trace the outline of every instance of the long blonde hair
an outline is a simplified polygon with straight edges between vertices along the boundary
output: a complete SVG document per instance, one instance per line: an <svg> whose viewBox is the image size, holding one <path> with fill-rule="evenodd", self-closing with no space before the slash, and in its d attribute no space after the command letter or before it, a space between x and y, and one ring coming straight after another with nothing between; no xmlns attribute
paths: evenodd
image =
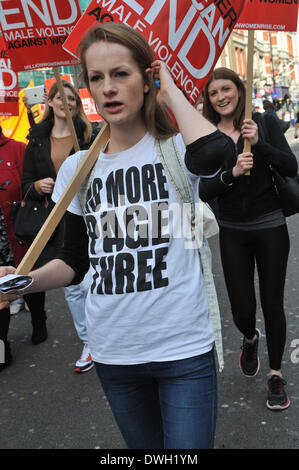
<svg viewBox="0 0 299 470"><path fill-rule="evenodd" d="M80 117L85 124L84 137L84 143L88 143L90 141L92 133L92 126L85 113L83 107L82 101L80 96L78 92L74 86L69 82L65 80L62 80L63 87L69 88L75 97L76 101L76 108L75 117ZM57 82L54 82L49 91L47 97L47 103L46 101L45 109L42 120L43 121L54 119L53 108L49 106L48 101L53 100L56 95L59 91Z"/></svg>
<svg viewBox="0 0 299 470"><path fill-rule="evenodd" d="M90 90L86 60L86 52L91 45L96 42L104 41L121 44L131 51L132 56L139 68L145 84L149 87L149 92L144 95L144 103L141 111L147 130L156 138L167 138L173 136L178 132L171 121L167 110L158 103L156 99L157 90L154 81L146 71L151 65L155 58L154 54L150 47L142 35L135 30L123 24L115 23L104 23L91 28L85 35L81 41L79 47L83 78L88 89Z"/></svg>

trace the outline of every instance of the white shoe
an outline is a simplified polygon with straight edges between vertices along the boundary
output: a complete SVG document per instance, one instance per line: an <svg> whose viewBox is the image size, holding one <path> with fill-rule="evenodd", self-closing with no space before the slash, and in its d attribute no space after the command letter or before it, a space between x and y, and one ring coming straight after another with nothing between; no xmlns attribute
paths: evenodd
<svg viewBox="0 0 299 470"><path fill-rule="evenodd" d="M80 373L86 372L91 369L94 365L93 361L91 357L90 349L88 344L84 344L83 350L81 356L77 362L76 363L75 368L75 372Z"/></svg>
<svg viewBox="0 0 299 470"><path fill-rule="evenodd" d="M10 314L13 315L19 313L22 309L23 311L24 306L24 302L14 302L10 304Z"/></svg>

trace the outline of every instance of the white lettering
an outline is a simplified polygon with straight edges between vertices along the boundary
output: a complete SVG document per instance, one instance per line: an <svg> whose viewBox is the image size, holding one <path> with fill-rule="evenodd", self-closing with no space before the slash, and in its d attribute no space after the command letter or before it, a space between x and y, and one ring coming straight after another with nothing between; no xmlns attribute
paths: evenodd
<svg viewBox="0 0 299 470"><path fill-rule="evenodd" d="M199 2L199 5L196 0L192 0L192 3L197 10L201 11L204 7L201 2L200 4Z"/></svg>
<svg viewBox="0 0 299 470"><path fill-rule="evenodd" d="M206 25L203 21L201 17L199 17L186 40L178 54L178 57L191 74L196 78L202 78L206 76L212 68L215 58L216 51L214 39ZM187 56L193 44L197 38L199 34L200 30L202 30L208 40L210 48L209 56L206 62L202 68L198 69L193 66L188 59Z"/></svg>
<svg viewBox="0 0 299 470"><path fill-rule="evenodd" d="M41 5L44 11L40 11L32 0L21 0L22 2L24 13L27 21L27 25L33 27L33 23L31 15L29 11L29 5L31 8L43 22L46 25L50 26L52 23L49 10L47 5L46 0L41 0Z"/></svg>
<svg viewBox="0 0 299 470"><path fill-rule="evenodd" d="M17 83L17 80L16 75L12 70L5 68L0 68L0 87L5 90L11 90L16 87ZM9 75L11 79L11 83L9 84L4 85L4 74L8 74Z"/></svg>
<svg viewBox="0 0 299 470"><path fill-rule="evenodd" d="M14 23L8 24L6 18L6 16L19 14L20 12L19 8L16 8L4 10L3 6L2 5L2 0L0 3L0 15L1 27L3 31L5 31L11 29L16 29L23 28L26 26L24 22L20 23Z"/></svg>
<svg viewBox="0 0 299 470"><path fill-rule="evenodd" d="M182 22L177 30L176 29L177 4L177 0L170 0L169 26L169 35L168 40L170 47L175 51L182 38L194 17L196 13L196 10L192 4Z"/></svg>
<svg viewBox="0 0 299 470"><path fill-rule="evenodd" d="M113 15L115 14L119 16L119 20L121 21L123 20L124 10L124 6L122 5L118 7L112 11L111 12L112 16Z"/></svg>
<svg viewBox="0 0 299 470"><path fill-rule="evenodd" d="M155 0L153 4L148 12L145 17L145 19L151 26L156 19L158 15L164 6L167 0Z"/></svg>
<svg viewBox="0 0 299 470"><path fill-rule="evenodd" d="M224 20L220 17L212 33L214 38L216 38L217 33L219 32L219 39L218 43L219 47L222 47L229 33L229 29L228 27L225 31L223 35Z"/></svg>
<svg viewBox="0 0 299 470"><path fill-rule="evenodd" d="M143 13L144 9L137 1L133 0L123 0L124 4L125 3L131 8L139 15L141 15Z"/></svg>
<svg viewBox="0 0 299 470"><path fill-rule="evenodd" d="M158 48L159 48L161 44L161 40L158 37L154 39L152 39L153 37L153 33L154 32L150 31L148 43L149 43L150 47L154 44L157 43L157 44L154 50L156 52Z"/></svg>

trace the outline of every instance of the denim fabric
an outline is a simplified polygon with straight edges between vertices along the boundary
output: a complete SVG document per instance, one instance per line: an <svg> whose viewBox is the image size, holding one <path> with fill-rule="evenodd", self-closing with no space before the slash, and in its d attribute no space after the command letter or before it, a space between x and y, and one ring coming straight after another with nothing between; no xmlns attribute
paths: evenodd
<svg viewBox="0 0 299 470"><path fill-rule="evenodd" d="M95 363L97 372L117 423L128 447L132 449L209 449L213 448L217 409L217 383L214 350L209 353L181 360L165 362L154 362L129 366Z"/></svg>
<svg viewBox="0 0 299 470"><path fill-rule="evenodd" d="M64 288L65 299L67 302L72 315L73 320L77 333L79 337L83 343L88 343L88 340L86 326L85 303L87 292L90 285L89 280L89 270L85 277L81 283L77 285L71 285Z"/></svg>

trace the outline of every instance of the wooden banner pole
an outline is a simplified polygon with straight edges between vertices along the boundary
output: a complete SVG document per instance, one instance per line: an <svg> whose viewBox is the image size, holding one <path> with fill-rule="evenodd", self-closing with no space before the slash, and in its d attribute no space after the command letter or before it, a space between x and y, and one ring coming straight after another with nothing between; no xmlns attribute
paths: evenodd
<svg viewBox="0 0 299 470"><path fill-rule="evenodd" d="M72 136L72 137L74 148L76 152L80 150L76 133L74 126L73 120L71 115L69 109L65 92L63 84L60 76L58 67L53 68L58 88L63 104L66 116L67 123Z"/></svg>
<svg viewBox="0 0 299 470"><path fill-rule="evenodd" d="M27 275L31 270L43 249L57 226L75 195L78 191L81 185L96 161L100 152L106 144L109 138L110 132L109 126L105 123L92 145L80 163L77 169L63 193L61 197L54 207L19 265L16 270L16 274Z"/></svg>
<svg viewBox="0 0 299 470"><path fill-rule="evenodd" d="M254 30L248 30L248 38L247 61L247 75L246 90L245 113L245 119L252 119L252 100L253 78L253 66L254 44ZM245 138L244 152L251 152L251 145L249 140ZM250 171L248 171L244 174L250 175Z"/></svg>

